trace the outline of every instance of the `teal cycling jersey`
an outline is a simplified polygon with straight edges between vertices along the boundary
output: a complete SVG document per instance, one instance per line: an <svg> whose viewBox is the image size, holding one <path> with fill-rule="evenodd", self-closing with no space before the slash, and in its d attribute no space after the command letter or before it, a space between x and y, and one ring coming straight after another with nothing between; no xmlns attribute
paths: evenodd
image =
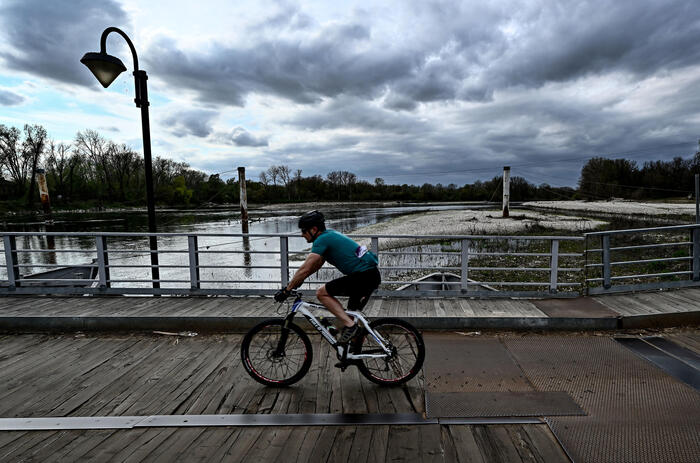
<svg viewBox="0 0 700 463"><path fill-rule="evenodd" d="M320 233L313 242L311 252L320 255L328 262L334 266L341 272L346 275L365 271L376 267L378 263L376 255L346 236L332 229L328 229Z"/></svg>

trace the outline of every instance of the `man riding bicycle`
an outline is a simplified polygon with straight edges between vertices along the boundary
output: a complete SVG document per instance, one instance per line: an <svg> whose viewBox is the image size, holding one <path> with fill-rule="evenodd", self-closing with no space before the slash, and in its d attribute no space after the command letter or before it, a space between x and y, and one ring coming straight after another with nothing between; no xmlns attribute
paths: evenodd
<svg viewBox="0 0 700 463"><path fill-rule="evenodd" d="M316 297L344 326L338 343L347 343L360 332L360 328L346 313L336 296L349 296L348 310L361 310L367 302L372 292L379 286L381 279L376 255L346 236L332 229L326 229L324 215L315 210L301 216L298 223L302 235L308 243L313 243L311 251L301 266L295 273L288 285L275 294L275 301L282 302L289 296L290 292L301 285L307 277L319 270L327 260L345 275L331 281L317 289Z"/></svg>

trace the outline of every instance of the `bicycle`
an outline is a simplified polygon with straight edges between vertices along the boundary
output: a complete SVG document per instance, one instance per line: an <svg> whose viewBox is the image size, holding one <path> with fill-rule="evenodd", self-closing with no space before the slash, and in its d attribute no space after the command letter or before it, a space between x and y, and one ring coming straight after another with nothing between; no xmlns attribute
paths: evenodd
<svg viewBox="0 0 700 463"><path fill-rule="evenodd" d="M309 371L313 358L312 345L308 336L293 320L297 313L301 313L332 347L336 353L339 361L338 367L344 372L349 366L356 366L362 375L374 383L382 385L399 385L408 381L419 373L425 357L425 346L421 335L418 330L406 321L396 318L380 318L370 322L358 311L345 312L362 326L360 333L347 344L339 344L333 335L333 331L337 332L330 321L322 317L318 320L309 309L326 310L324 306L303 301L301 292L292 290L293 302L285 317L265 320L254 327L244 336L241 348L241 359L248 374L256 381L267 386L288 386L302 379Z"/></svg>

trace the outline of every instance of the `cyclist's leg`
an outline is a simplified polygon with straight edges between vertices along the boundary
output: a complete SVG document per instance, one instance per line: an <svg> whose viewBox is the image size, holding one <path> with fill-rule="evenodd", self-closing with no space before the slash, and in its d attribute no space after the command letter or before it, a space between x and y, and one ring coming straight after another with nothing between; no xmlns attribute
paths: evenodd
<svg viewBox="0 0 700 463"><path fill-rule="evenodd" d="M317 289L316 296L318 299L336 318L342 322L344 326L350 327L354 325L353 320L346 314L345 310L339 300L329 293L325 285L324 285Z"/></svg>
<svg viewBox="0 0 700 463"><path fill-rule="evenodd" d="M361 273L355 284L355 290L349 295L348 310L357 311L362 311L368 302L372 294L379 286L381 282L381 277L379 271L376 269Z"/></svg>

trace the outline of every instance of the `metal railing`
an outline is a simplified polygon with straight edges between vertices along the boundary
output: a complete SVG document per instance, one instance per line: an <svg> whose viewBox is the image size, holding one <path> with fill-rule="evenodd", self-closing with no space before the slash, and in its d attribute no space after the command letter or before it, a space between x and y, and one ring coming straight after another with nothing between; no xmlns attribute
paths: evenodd
<svg viewBox="0 0 700 463"><path fill-rule="evenodd" d="M700 224L683 225L586 233L585 268L586 293L592 295L605 293L655 289L673 288L700 285Z"/></svg>
<svg viewBox="0 0 700 463"><path fill-rule="evenodd" d="M0 294L23 294L232 295L271 294L287 283L308 252L309 246L299 235L275 234L88 233L32 232L6 232L3 237L4 249L0 256ZM383 281L377 295L498 297L513 296L575 296L581 293L583 269L581 265L583 237L560 236L382 235L349 235L357 241L365 244L378 255ZM402 286L432 272L449 272L459 274L459 281L434 282L436 290L398 290ZM161 288L153 289L148 241L150 236L157 236ZM313 289L341 274L325 267L305 283L304 289ZM70 268L90 268L95 278L75 277Z"/></svg>

